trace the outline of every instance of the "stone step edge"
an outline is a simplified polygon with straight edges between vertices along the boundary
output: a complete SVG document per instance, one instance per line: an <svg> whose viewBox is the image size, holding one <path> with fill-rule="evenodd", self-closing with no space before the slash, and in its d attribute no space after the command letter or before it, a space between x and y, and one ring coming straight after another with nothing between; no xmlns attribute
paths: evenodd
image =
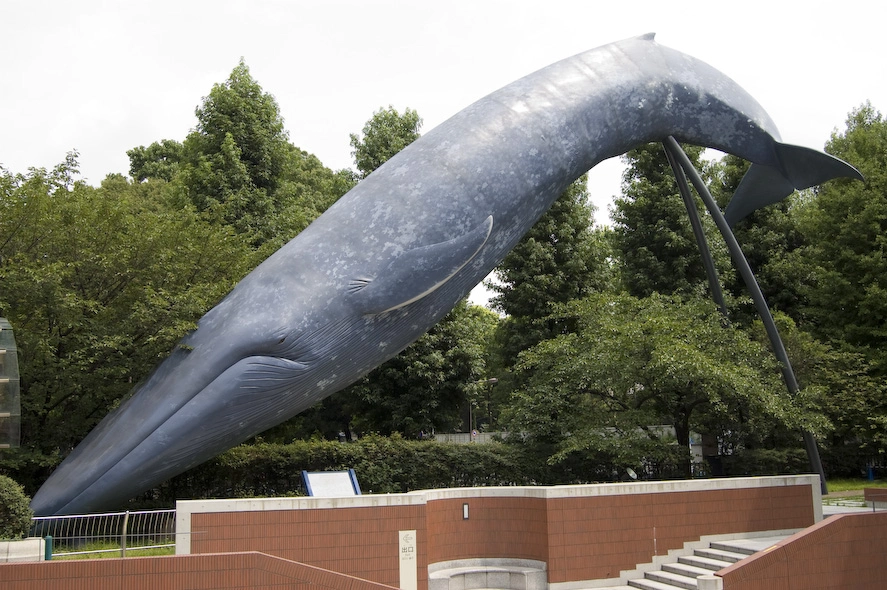
<svg viewBox="0 0 887 590"><path fill-rule="evenodd" d="M608 588L628 585L630 580L642 579L646 572L659 570L663 564L675 562L679 556L692 556L694 550L708 547L714 542L764 537L779 536L787 537L804 529L782 529L775 530L709 535L704 535L698 540L685 542L682 548L670 550L665 554L654 557L652 562L637 565L635 569L620 571L619 577L596 580L589 580L573 582L549 583L549 590L591 590L597 588Z"/></svg>

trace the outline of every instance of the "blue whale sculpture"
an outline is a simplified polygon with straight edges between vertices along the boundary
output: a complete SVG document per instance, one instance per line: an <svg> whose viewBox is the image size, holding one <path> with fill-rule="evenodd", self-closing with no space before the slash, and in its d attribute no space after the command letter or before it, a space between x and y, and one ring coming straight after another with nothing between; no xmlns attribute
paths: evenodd
<svg viewBox="0 0 887 590"><path fill-rule="evenodd" d="M492 270L572 181L605 159L668 136L735 154L754 163L749 181L734 197L727 214L733 222L760 206L777 201L796 188L804 188L838 176L859 177L854 168L821 152L780 143L777 129L762 107L733 81L701 61L662 46L646 35L597 48L548 66L477 101L407 147L375 171L237 285L136 391L88 435L35 494L31 508L43 515L79 513L110 508L287 419L351 383L396 354L431 327Z"/></svg>

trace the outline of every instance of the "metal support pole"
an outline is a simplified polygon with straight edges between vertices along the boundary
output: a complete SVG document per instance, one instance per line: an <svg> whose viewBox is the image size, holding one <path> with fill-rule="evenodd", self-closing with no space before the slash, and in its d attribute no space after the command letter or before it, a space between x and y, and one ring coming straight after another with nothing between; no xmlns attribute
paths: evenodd
<svg viewBox="0 0 887 590"><path fill-rule="evenodd" d="M758 313L763 323L775 355L781 364L782 375L790 395L794 396L800 390L785 348L769 308L751 269L731 229L700 176L676 140L670 136L664 142L666 149L680 165L691 182L711 215L724 239L736 266L752 298ZM827 486L824 472L816 442L811 433L804 431L803 436L811 467L819 474L822 494L827 494Z"/></svg>
<svg viewBox="0 0 887 590"><path fill-rule="evenodd" d="M699 215L687 182L686 177L671 152L666 145L665 153L672 169L687 211L696 242L701 255L712 297L719 308L724 318L728 320L728 312L720 285L716 268L704 233Z"/></svg>
<svg viewBox="0 0 887 590"><path fill-rule="evenodd" d="M127 543L127 537L128 531L127 531L130 512L126 510L124 517L122 525L121 538L121 557L126 557Z"/></svg>

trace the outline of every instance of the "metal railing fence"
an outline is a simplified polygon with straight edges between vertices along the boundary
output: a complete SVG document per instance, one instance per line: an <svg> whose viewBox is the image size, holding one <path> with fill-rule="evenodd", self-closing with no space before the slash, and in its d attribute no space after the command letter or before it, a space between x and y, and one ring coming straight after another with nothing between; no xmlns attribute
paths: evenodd
<svg viewBox="0 0 887 590"><path fill-rule="evenodd" d="M128 551L168 548L175 548L175 510L158 510L156 511L132 511L98 514L40 517L33 517L30 536L47 538L53 548L46 554L58 556L91 555L99 556L105 553L118 553L124 558Z"/></svg>

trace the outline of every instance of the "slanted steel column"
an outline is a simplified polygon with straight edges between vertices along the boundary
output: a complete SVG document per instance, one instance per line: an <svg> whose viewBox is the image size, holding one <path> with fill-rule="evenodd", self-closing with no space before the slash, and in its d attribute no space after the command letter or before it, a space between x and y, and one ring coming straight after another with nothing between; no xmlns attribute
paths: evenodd
<svg viewBox="0 0 887 590"><path fill-rule="evenodd" d="M685 175L669 149L665 146L667 159L672 169L687 211L693 231L702 259L712 297L726 320L728 320L728 312L719 281L717 272L703 229L702 224Z"/></svg>
<svg viewBox="0 0 887 590"><path fill-rule="evenodd" d="M751 269L732 231L696 169L678 143L673 137L669 136L664 142L667 151L679 164L693 185L715 222L724 239L733 260L752 298L758 313L764 325L774 353L781 364L783 378L789 392L793 396L799 392L799 387L788 356L769 308ZM819 474L822 494L827 494L827 486L823 467L820 458L817 444L811 433L804 431L803 435L809 461L813 470Z"/></svg>

